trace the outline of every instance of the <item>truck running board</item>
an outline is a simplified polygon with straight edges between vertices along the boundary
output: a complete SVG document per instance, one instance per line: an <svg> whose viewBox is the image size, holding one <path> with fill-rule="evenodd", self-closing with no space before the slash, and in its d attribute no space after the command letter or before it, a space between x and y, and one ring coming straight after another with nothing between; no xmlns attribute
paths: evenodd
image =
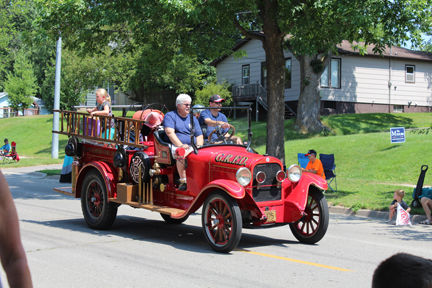
<svg viewBox="0 0 432 288"><path fill-rule="evenodd" d="M67 186L69 187L56 187L52 189L55 191L66 195L75 197L75 194L72 189L72 186Z"/></svg>
<svg viewBox="0 0 432 288"><path fill-rule="evenodd" d="M181 215L186 211L184 210L170 207L151 204L144 204L137 202L123 202L120 200L116 198L109 198L109 201L112 202L128 205L135 208L142 208L160 213L169 215L175 218Z"/></svg>

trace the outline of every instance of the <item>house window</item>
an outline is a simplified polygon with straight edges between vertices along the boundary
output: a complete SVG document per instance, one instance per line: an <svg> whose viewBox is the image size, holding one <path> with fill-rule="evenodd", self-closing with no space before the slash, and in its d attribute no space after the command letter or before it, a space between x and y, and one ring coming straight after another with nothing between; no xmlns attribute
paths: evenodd
<svg viewBox="0 0 432 288"><path fill-rule="evenodd" d="M261 85L264 87L266 87L267 77L267 71L266 64L267 63L263 62L261 64Z"/></svg>
<svg viewBox="0 0 432 288"><path fill-rule="evenodd" d="M242 65L242 82L243 86L245 84L249 84L250 82L250 66L249 64L247 65Z"/></svg>
<svg viewBox="0 0 432 288"><path fill-rule="evenodd" d="M292 63L291 58L287 58L286 60L285 58L285 89L291 88L291 83L292 67Z"/></svg>
<svg viewBox="0 0 432 288"><path fill-rule="evenodd" d="M393 105L393 112L398 113L403 113L404 111L404 106L402 105Z"/></svg>
<svg viewBox="0 0 432 288"><path fill-rule="evenodd" d="M328 88L341 88L341 59L339 58L332 58L330 61L330 65L325 67L325 68L321 76L320 83L321 81L321 87Z"/></svg>
<svg viewBox="0 0 432 288"><path fill-rule="evenodd" d="M405 65L405 75L406 83L415 83L415 66L413 65Z"/></svg>

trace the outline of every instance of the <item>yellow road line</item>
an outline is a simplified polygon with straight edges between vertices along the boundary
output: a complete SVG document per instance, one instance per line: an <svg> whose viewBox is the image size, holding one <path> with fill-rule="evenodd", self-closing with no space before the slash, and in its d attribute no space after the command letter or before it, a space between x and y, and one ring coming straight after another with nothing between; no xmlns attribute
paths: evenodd
<svg viewBox="0 0 432 288"><path fill-rule="evenodd" d="M237 251L244 252L250 254L267 257L281 260L293 262L303 264L319 267L329 269L341 271L346 272L352 272L352 270L348 269L341 268L333 266L325 265L317 263L311 262L295 259L284 257L269 254L258 252L240 249L239 250L235 250Z"/></svg>

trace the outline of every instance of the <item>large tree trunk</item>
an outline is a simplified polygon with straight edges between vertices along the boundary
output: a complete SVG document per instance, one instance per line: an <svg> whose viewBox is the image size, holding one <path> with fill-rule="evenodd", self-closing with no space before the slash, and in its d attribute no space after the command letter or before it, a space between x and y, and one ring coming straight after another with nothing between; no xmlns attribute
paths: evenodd
<svg viewBox="0 0 432 288"><path fill-rule="evenodd" d="M279 158L285 164L284 137L284 116L285 112L284 99L284 83L285 79L284 62L284 56L282 44L283 36L278 26L277 19L277 1L273 0L262 1L263 25L263 30L265 37L263 41L263 46L266 56L267 78L267 102L269 107L267 123L267 132L266 153Z"/></svg>
<svg viewBox="0 0 432 288"><path fill-rule="evenodd" d="M296 128L303 133L313 133L322 131L324 127L320 120L320 106L319 83L321 73L315 73L311 64L311 61L318 59L314 56L300 56L296 58L300 61L300 66L301 76L300 74L301 84L300 95L299 97L297 111Z"/></svg>

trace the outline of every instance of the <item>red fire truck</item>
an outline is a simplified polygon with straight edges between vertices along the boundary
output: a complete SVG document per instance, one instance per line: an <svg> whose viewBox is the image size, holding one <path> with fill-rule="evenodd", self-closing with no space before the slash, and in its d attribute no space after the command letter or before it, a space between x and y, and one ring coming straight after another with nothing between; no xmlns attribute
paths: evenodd
<svg viewBox="0 0 432 288"><path fill-rule="evenodd" d="M271 156L258 154L250 146L252 133L250 129L251 125L250 108L246 108L248 119L248 141L243 145L233 144L223 135L216 141L208 141L201 147L194 147L194 151L186 157L187 191L178 190L178 176L174 156L164 130L160 125L163 115L161 111L149 108L142 111L142 115L156 115L156 122L149 124L147 117L91 117L86 113L71 111L60 111L61 119L59 131L52 132L69 136L65 154L74 157L72 173L72 186L54 189L57 191L80 199L84 218L89 227L96 229L109 229L115 220L118 206L122 204L158 212L167 223L180 224L186 220L189 215L202 207L202 226L205 237L212 249L219 252L229 252L239 244L243 227L257 226L270 227L288 223L294 236L301 242L310 244L318 242L325 234L328 226L329 216L327 203L323 193L327 188L326 181L314 174L302 172L299 166L295 164L286 169L279 159ZM130 135L141 133L145 134L143 140ZM107 125L113 121L115 129L111 132ZM235 130L233 126L228 133L232 136Z"/></svg>

